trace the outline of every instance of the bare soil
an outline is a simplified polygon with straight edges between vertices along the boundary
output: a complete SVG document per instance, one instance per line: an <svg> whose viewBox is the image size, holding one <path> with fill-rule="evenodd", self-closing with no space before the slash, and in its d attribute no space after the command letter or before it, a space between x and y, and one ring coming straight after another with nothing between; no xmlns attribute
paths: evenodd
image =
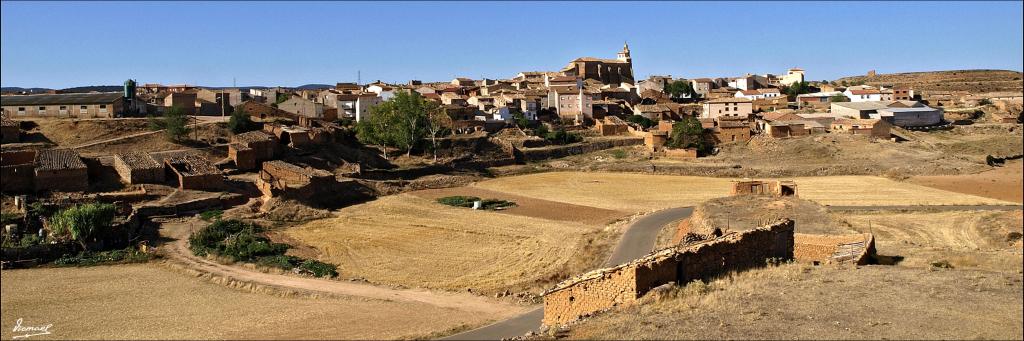
<svg viewBox="0 0 1024 341"><path fill-rule="evenodd" d="M410 192L410 194L431 200L449 196L474 196L484 199L499 199L513 202L517 205L497 212L501 213L552 220L578 222L601 226L608 224L631 214L629 212L604 209L586 206L576 205L516 195L510 193L500 192L474 187L453 187L455 188L432 189Z"/></svg>
<svg viewBox="0 0 1024 341"><path fill-rule="evenodd" d="M1024 163L1021 159L1008 162L1003 166L975 174L936 176L914 176L907 180L912 183L954 192L963 193L1020 203L1024 202L1024 183L1022 179L1024 175Z"/></svg>
<svg viewBox="0 0 1024 341"><path fill-rule="evenodd" d="M23 326L53 324L50 335L35 337L31 339L374 339L419 338L451 329L461 329L486 322L488 317L477 312L438 307L423 303L386 301L357 298L311 298L296 296L282 297L259 293L244 292L194 278L153 263L144 264L74 268L50 268L19 270L4 270L2 274L2 339L12 339L12 327L17 319L23 319Z"/></svg>
<svg viewBox="0 0 1024 341"><path fill-rule="evenodd" d="M839 78L835 82L840 83L844 81L850 84L885 85L889 86L896 84L909 86L918 91L967 91L973 93L1009 91L1022 91L1022 73L1017 71L1003 70L951 70L948 71L912 72L904 73L878 74L873 77L857 76Z"/></svg>

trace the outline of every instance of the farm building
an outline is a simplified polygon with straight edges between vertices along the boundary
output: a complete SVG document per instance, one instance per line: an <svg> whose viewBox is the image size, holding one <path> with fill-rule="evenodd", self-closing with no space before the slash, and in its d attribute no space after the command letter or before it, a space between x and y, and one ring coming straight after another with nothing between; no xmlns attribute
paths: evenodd
<svg viewBox="0 0 1024 341"><path fill-rule="evenodd" d="M152 183L162 183L165 179L164 166L148 154L140 152L129 152L114 154L114 167L120 176L123 182L129 184Z"/></svg>

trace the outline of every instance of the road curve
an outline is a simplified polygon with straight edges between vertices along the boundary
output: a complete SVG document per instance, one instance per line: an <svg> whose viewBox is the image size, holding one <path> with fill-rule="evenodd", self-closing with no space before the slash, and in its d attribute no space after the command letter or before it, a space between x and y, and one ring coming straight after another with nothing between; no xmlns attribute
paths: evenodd
<svg viewBox="0 0 1024 341"><path fill-rule="evenodd" d="M623 264L643 256L653 251L658 233L663 226L676 220L687 218L692 214L693 207L682 207L662 210L644 216L635 221L625 232L604 266L609 267ZM543 316L543 308L539 307L518 316L476 329L442 338L442 340L499 340L523 335L540 327Z"/></svg>

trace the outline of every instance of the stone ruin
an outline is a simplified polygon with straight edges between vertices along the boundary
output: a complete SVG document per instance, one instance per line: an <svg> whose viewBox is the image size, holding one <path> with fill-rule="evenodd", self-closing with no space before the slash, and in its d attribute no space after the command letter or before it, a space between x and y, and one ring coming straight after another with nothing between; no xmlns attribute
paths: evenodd
<svg viewBox="0 0 1024 341"><path fill-rule="evenodd" d="M311 200L319 194L324 194L335 189L336 180L332 173L323 170L302 167L278 160L264 162L258 178L256 184L265 199L282 196L299 200Z"/></svg>
<svg viewBox="0 0 1024 341"><path fill-rule="evenodd" d="M863 265L868 264L876 253L873 234L866 233L843 235L818 235L797 233L794 237L794 259L799 262L815 264L852 264Z"/></svg>
<svg viewBox="0 0 1024 341"><path fill-rule="evenodd" d="M253 170L257 169L260 163L266 161L275 159L278 147L278 141L275 135L262 131L253 131L239 134L232 137L232 142L228 147L228 155L235 163L236 168L240 170Z"/></svg>
<svg viewBox="0 0 1024 341"><path fill-rule="evenodd" d="M159 162L150 155L142 152L115 153L113 165L123 182L127 184L157 183L163 183L165 180L165 172L164 165Z"/></svg>
<svg viewBox="0 0 1024 341"><path fill-rule="evenodd" d="M167 167L167 176L177 179L179 189L206 190L217 190L223 188L224 184L223 174L208 160L200 155L190 153L186 153L166 158L164 162Z"/></svg>
<svg viewBox="0 0 1024 341"><path fill-rule="evenodd" d="M642 296L656 287L669 283L684 284L694 280L705 280L731 272L764 266L773 260L782 261L792 259L794 254L794 222L787 219L746 231L730 233L711 239L703 240L659 250L631 262L614 267L596 270L565 281L544 293L544 311L543 324L547 326L563 325L589 315L621 305L633 303L639 300Z"/></svg>
<svg viewBox="0 0 1024 341"><path fill-rule="evenodd" d="M797 197L798 195L796 183L792 181L776 180L745 180L741 181L734 181L732 185L731 192L731 196L742 195L769 195L778 197L785 196Z"/></svg>
<svg viewBox="0 0 1024 341"><path fill-rule="evenodd" d="M71 192L88 190L89 178L88 168L77 152L69 149L48 149L42 150L5 151L0 156L0 164L2 168L0 176L3 191L12 192L51 191Z"/></svg>

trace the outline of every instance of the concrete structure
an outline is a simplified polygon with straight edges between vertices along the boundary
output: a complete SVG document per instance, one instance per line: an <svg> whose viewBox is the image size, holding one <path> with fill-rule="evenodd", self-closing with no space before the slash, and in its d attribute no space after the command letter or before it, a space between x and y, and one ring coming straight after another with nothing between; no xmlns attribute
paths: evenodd
<svg viewBox="0 0 1024 341"><path fill-rule="evenodd" d="M921 127L932 126L940 124L944 121L944 109L924 106L925 107L913 107L909 108L891 107L877 110L876 113L869 114L869 118L885 120L895 126L904 127Z"/></svg>
<svg viewBox="0 0 1024 341"><path fill-rule="evenodd" d="M862 102L881 101L883 100L881 91L877 89L869 88L848 88L843 94L853 102Z"/></svg>
<svg viewBox="0 0 1024 341"><path fill-rule="evenodd" d="M84 93L62 94L18 95L0 96L0 104L4 116L10 119L37 118L109 118L121 115L125 111L123 92L110 92L108 93Z"/></svg>
<svg viewBox="0 0 1024 341"><path fill-rule="evenodd" d="M872 102L835 102L831 103L830 108L831 113L836 117L857 118L865 119L870 118L870 114L876 114L878 110L888 108L915 108L926 107L922 104L914 101L874 101Z"/></svg>
<svg viewBox="0 0 1024 341"><path fill-rule="evenodd" d="M753 113L752 100L745 98L728 97L709 100L703 103L703 110L701 118L716 118L723 117L746 118Z"/></svg>
<svg viewBox="0 0 1024 341"><path fill-rule="evenodd" d="M891 135L891 124L883 120L877 119L837 119L830 125L830 130L835 133L845 133L859 135L866 135L879 138L889 138Z"/></svg>
<svg viewBox="0 0 1024 341"><path fill-rule="evenodd" d="M765 266L769 260L787 260L793 258L794 238L794 223L790 220L782 220L775 223L743 232L727 234L723 236L659 250L629 263L614 267L596 270L565 281L543 293L544 303L542 324L548 326L563 325L592 314L619 306L637 302L644 294L661 285L671 283L682 285L695 280L707 280L730 272Z"/></svg>
<svg viewBox="0 0 1024 341"><path fill-rule="evenodd" d="M123 182L127 184L156 183L163 183L165 180L165 173L164 166L150 155L142 152L115 153L113 166L120 176Z"/></svg>
<svg viewBox="0 0 1024 341"><path fill-rule="evenodd" d="M783 196L790 196L794 197L798 196L797 185L795 182L778 180L771 181L759 180L746 180L742 181L734 181L731 190L730 195L734 196L739 195L760 195Z"/></svg>

